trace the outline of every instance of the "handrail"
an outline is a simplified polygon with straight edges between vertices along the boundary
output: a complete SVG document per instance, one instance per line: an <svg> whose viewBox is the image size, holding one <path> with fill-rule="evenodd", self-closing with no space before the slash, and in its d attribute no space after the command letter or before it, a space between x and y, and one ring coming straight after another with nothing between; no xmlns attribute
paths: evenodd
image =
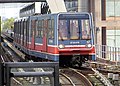
<svg viewBox="0 0 120 86"><path fill-rule="evenodd" d="M0 80L0 85L1 85L3 86L5 81L6 85L6 86L10 86L11 78L12 77L36 77L34 76L40 77L45 76L49 77L53 77L54 79L54 86L58 86L59 84L59 63L57 62L30 62L32 63L28 62L4 62L6 63L1 63L0 66L1 71L0 72L1 77L0 78L1 82ZM32 69L37 68L53 68L53 70L45 71L41 72L37 71L33 72L35 71L30 72L32 71L22 72L18 71L20 72L14 72L10 70L13 68L34 68Z"/></svg>
<svg viewBox="0 0 120 86"><path fill-rule="evenodd" d="M104 58L111 61L120 61L119 56L120 58L120 47L116 47L104 45L95 45L96 49L96 56L99 58Z"/></svg>

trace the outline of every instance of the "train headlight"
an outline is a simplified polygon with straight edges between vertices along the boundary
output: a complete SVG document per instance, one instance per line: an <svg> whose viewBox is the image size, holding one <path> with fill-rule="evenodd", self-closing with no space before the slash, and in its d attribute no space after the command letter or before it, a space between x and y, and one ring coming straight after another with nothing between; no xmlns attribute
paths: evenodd
<svg viewBox="0 0 120 86"><path fill-rule="evenodd" d="M91 48L93 46L90 44L86 44L86 47Z"/></svg>
<svg viewBox="0 0 120 86"><path fill-rule="evenodd" d="M62 44L61 43L58 47L61 49L63 49L65 46Z"/></svg>

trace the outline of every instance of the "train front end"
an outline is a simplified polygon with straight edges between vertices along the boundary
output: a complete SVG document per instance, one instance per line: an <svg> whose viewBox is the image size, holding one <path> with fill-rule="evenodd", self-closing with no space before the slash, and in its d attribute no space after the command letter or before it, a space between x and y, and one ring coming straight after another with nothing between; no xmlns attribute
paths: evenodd
<svg viewBox="0 0 120 86"><path fill-rule="evenodd" d="M59 58L60 64L72 65L72 66L76 65L81 66L82 64L83 63L88 60L93 60L97 59L95 57L95 53L94 36L94 31L92 19L91 15L87 13L68 13L64 14L59 14L58 17L58 34L57 38L58 40L57 42L59 54Z"/></svg>

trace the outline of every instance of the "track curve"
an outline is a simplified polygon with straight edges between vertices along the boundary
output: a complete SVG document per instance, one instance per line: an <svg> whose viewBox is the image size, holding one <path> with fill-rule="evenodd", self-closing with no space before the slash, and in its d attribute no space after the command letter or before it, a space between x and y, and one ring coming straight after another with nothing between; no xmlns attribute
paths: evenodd
<svg viewBox="0 0 120 86"><path fill-rule="evenodd" d="M60 69L60 80L61 86L67 86L65 85L74 86L93 86L91 82L81 73L76 70L76 69L67 68L65 69Z"/></svg>

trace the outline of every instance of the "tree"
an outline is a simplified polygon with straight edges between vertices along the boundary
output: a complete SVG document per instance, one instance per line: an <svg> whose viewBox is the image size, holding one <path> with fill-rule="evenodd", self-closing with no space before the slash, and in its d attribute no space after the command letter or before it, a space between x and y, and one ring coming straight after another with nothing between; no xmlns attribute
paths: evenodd
<svg viewBox="0 0 120 86"><path fill-rule="evenodd" d="M9 18L11 19L7 19L1 23L3 23L2 26L3 31L4 30L9 29L13 29L14 24L14 20L16 19L13 18Z"/></svg>

